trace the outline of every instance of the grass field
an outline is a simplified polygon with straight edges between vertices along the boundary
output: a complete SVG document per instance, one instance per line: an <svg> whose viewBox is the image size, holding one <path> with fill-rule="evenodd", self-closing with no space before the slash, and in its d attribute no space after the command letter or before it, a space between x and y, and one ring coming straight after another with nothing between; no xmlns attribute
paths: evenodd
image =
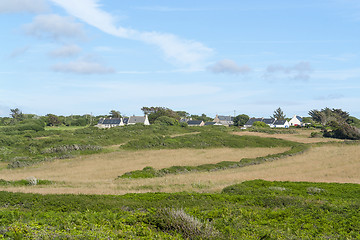
<svg viewBox="0 0 360 240"><path fill-rule="evenodd" d="M4 169L0 171L0 175L7 180L20 180L33 176L40 179L57 181L56 185L23 187L0 187L1 190L46 193L73 193L96 194L123 194L131 192L151 192L155 191L174 192L184 191L197 192L217 192L228 185L239 183L246 180L258 179L290 181L336 182L347 183L360 183L360 153L358 145L343 145L335 144L314 147L302 154L258 165L212 172L201 172L176 175L170 175L158 178L146 179L115 179L122 173L147 166L158 168L184 164L189 165L218 162L220 160L237 160L243 157L254 157L284 151L284 148L267 148L231 149L227 148L217 149L204 149L200 150L190 149L164 150L130 151L123 151L104 154L99 154L79 157L74 159L62 160L21 169L10 170Z"/></svg>
<svg viewBox="0 0 360 240"><path fill-rule="evenodd" d="M272 134L255 132L233 132L228 129L205 128L192 130L134 126L136 127L101 131L94 129L79 129L72 131L51 131L47 134L3 138L3 143L16 143L18 138L23 142L16 146L5 145L1 149L3 156L16 156L17 146L26 152L29 144L36 144L39 154L49 144L60 142L63 137L75 142L79 139L85 144L100 139L103 147L101 151L78 155L72 158L40 162L30 166L8 169L6 161L0 162L0 239L360 239L360 147L358 142L345 142L322 138L310 138L311 131L299 130L295 133ZM304 151L267 159L258 164L214 171L179 173L150 178L117 178L122 174L149 166L156 170L176 166L195 166L230 161L238 162L243 159L254 159L272 154L282 154L290 149L306 146ZM62 150L61 143L51 151ZM34 178L42 180L33 185ZM67 149L74 145L65 145Z"/></svg>

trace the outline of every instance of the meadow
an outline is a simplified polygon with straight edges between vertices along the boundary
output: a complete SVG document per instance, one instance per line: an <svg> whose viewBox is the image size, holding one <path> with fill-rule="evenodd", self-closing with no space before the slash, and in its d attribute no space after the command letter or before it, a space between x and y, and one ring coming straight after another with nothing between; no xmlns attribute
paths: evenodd
<svg viewBox="0 0 360 240"><path fill-rule="evenodd" d="M340 141L324 138L310 138L312 130L302 130L259 132L241 131L235 128L189 128L152 125L101 130L93 128L63 129L2 135L0 170L0 238L11 239L178 239L360 239L359 207L360 191L360 160L359 141ZM14 160L23 163L14 167Z"/></svg>

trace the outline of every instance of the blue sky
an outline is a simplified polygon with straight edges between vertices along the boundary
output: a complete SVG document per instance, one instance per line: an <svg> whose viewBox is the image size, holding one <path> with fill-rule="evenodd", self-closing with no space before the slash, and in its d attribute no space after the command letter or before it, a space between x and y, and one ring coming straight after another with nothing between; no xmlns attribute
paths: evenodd
<svg viewBox="0 0 360 240"><path fill-rule="evenodd" d="M354 116L360 117L360 30L360 2L356 0L306 0L298 1L276 0L228 0L222 1L204 0L188 1L139 0L135 1L125 0L1 0L0 8L0 116L8 116L11 108L20 108L24 113L68 115L75 114L107 114L112 108L126 115L141 114L142 106L162 106L177 110L184 110L192 114L225 115L245 113L252 117L268 117L280 106L288 117L296 114L305 116L309 110L327 107L344 109Z"/></svg>

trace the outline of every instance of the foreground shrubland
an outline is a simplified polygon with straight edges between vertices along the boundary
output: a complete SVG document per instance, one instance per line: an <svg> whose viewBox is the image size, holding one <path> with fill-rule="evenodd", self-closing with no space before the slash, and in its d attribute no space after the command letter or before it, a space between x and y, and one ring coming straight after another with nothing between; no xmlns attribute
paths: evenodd
<svg viewBox="0 0 360 240"><path fill-rule="evenodd" d="M17 239L27 238L34 239L116 239L120 238L135 239L259 239L354 239L360 238L360 186L356 184L272 182L256 180L226 187L221 194L171 193L127 194L122 196L70 195L46 195L0 192L0 238Z"/></svg>

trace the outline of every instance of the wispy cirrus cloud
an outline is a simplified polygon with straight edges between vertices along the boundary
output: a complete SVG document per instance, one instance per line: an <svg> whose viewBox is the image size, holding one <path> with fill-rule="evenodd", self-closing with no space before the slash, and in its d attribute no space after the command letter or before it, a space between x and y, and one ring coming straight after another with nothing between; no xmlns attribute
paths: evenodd
<svg viewBox="0 0 360 240"><path fill-rule="evenodd" d="M77 59L79 60L69 62L67 63L59 63L52 66L52 70L56 72L70 73L81 74L108 74L116 72L113 68L104 66L104 65L91 59Z"/></svg>
<svg viewBox="0 0 360 240"><path fill-rule="evenodd" d="M219 73L238 74L245 74L250 72L251 71L250 67L249 67L246 65L239 66L236 62L233 61L228 59L224 59L212 65L207 68L208 70L214 73Z"/></svg>
<svg viewBox="0 0 360 240"><path fill-rule="evenodd" d="M310 79L310 74L313 70L309 62L302 61L292 66L286 66L278 64L270 65L266 68L266 72L264 76L266 78L271 78L275 76L278 76L278 74L281 74L294 80L306 80Z"/></svg>
<svg viewBox="0 0 360 240"><path fill-rule="evenodd" d="M73 17L64 17L59 15L53 14L49 14L45 15L39 15L34 18L33 22L25 25L23 27L26 34L41 38L50 38L54 40L60 40L65 38L69 38L84 39L85 33L83 29L83 25L74 21Z"/></svg>
<svg viewBox="0 0 360 240"><path fill-rule="evenodd" d="M82 50L80 47L74 44L70 45L65 45L60 48L54 50L49 53L50 56L56 58L61 58L72 57L78 55Z"/></svg>
<svg viewBox="0 0 360 240"><path fill-rule="evenodd" d="M44 0L4 0L0 1L0 13L21 13L25 12L34 13L39 13L44 12L48 10L48 6L46 1Z"/></svg>
<svg viewBox="0 0 360 240"><path fill-rule="evenodd" d="M210 48L199 42L192 40L183 39L173 34L156 32L157 31L149 32L145 32L119 26L116 26L116 20L114 16L109 13L102 10L100 8L99 0L78 0L75 2L72 0L50 0L66 10L70 14L90 25L108 34L122 38L139 41L156 46L161 49L167 59L176 64L178 64L193 67L197 67L212 54L213 50Z"/></svg>

